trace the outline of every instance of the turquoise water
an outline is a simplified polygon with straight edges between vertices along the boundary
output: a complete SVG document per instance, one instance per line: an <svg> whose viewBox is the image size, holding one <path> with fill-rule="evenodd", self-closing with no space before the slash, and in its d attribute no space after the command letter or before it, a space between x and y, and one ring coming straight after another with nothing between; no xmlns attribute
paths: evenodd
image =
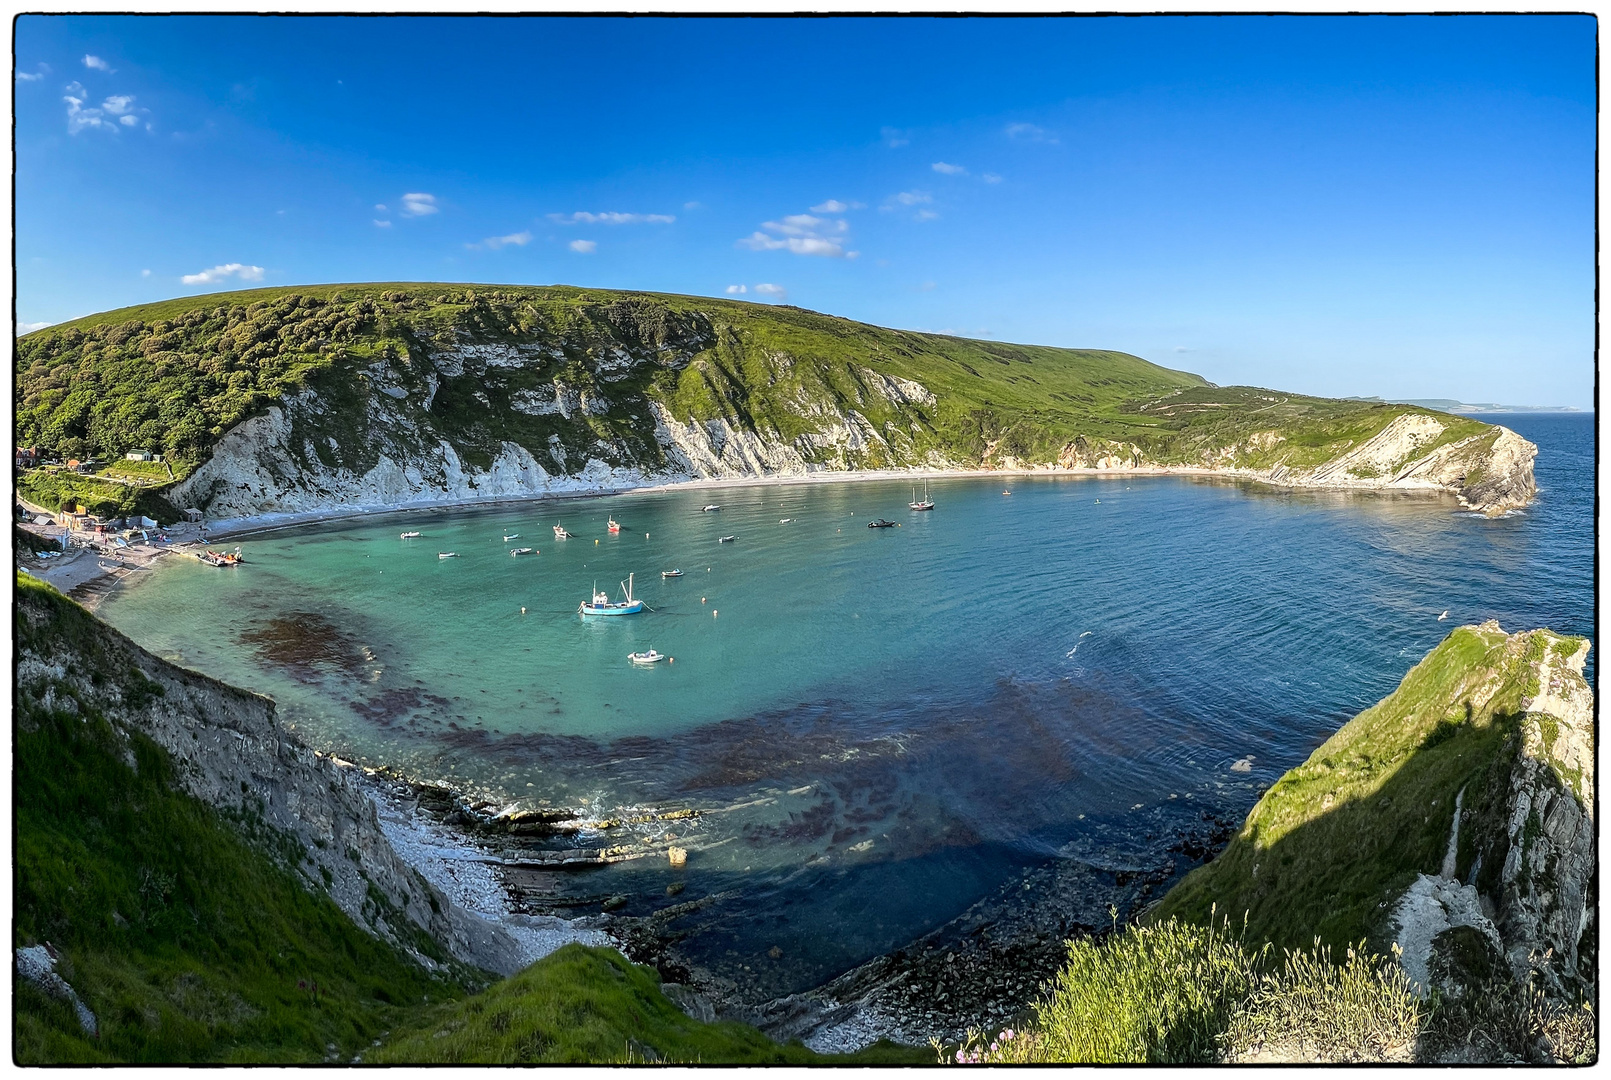
<svg viewBox="0 0 1611 1080"><path fill-rule="evenodd" d="M1097 845L1114 868L1155 861L1170 824L1244 813L1254 796L1351 715L1382 697L1454 625L1496 617L1508 631L1536 626L1593 635L1593 418L1514 416L1503 421L1540 444L1538 505L1493 521L1427 497L1290 493L1178 477L955 479L932 483L935 512L909 513L910 485L893 482L764 486L623 496L350 521L242 539L247 565L226 571L179 559L102 605L105 618L154 652L278 699L283 717L314 743L356 760L397 765L508 801L552 802L608 816L644 807L693 806L708 811L677 837L693 849L683 897L720 894L689 929L688 948L780 991L804 987L938 925L1036 859ZM671 872L658 862L622 864L555 887L631 894L633 913L663 905ZM623 618L582 618L575 610L596 583L615 595L629 571L650 612ZM675 662L634 669L625 654L652 646ZM1253 774L1230 774L1229 762L1253 754ZM665 824L638 828L639 840L664 840ZM894 518L901 528L868 530L872 517ZM784 960L759 960L776 943Z"/></svg>

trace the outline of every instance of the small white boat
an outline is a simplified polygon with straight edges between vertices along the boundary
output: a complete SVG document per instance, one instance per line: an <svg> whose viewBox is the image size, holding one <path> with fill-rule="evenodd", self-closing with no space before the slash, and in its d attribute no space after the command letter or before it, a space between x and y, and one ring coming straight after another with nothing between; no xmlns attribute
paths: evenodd
<svg viewBox="0 0 1611 1080"><path fill-rule="evenodd" d="M512 534L507 534L503 536L503 542L507 543L512 540L519 538L520 534L516 533Z"/></svg>
<svg viewBox="0 0 1611 1080"><path fill-rule="evenodd" d="M786 524L791 522L795 519L789 518L780 519L780 524Z"/></svg>
<svg viewBox="0 0 1611 1080"><path fill-rule="evenodd" d="M457 552L438 552L438 559L446 559L458 557Z"/></svg>
<svg viewBox="0 0 1611 1080"><path fill-rule="evenodd" d="M510 550L510 556L518 556L532 553L534 549L527 547L518 547Z"/></svg>
<svg viewBox="0 0 1611 1080"><path fill-rule="evenodd" d="M720 543L726 543L736 541L737 537L736 535L728 535L730 536L720 537L718 541Z"/></svg>
<svg viewBox="0 0 1611 1080"><path fill-rule="evenodd" d="M649 665L663 660L667 657L651 648L645 652L633 653L628 654L629 661L635 664Z"/></svg>
<svg viewBox="0 0 1611 1080"><path fill-rule="evenodd" d="M660 572L663 579L676 578L683 576L683 572L679 569L673 569Z"/></svg>
<svg viewBox="0 0 1611 1080"><path fill-rule="evenodd" d="M702 507L702 512L720 511L722 506L715 504L709 504Z"/></svg>
<svg viewBox="0 0 1611 1080"><path fill-rule="evenodd" d="M417 538L421 536L420 531L409 531L400 533L400 539L406 539Z"/></svg>
<svg viewBox="0 0 1611 1080"><path fill-rule="evenodd" d="M572 535L560 525L554 525L553 530L556 539L562 540L571 538Z"/></svg>
<svg viewBox="0 0 1611 1080"><path fill-rule="evenodd" d="M608 520L608 532L613 534L621 532L621 526L612 518Z"/></svg>

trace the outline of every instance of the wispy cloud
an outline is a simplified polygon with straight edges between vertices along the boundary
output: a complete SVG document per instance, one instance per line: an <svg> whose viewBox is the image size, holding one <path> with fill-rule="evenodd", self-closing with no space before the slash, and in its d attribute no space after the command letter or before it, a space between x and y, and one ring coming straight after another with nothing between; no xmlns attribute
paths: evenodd
<svg viewBox="0 0 1611 1080"><path fill-rule="evenodd" d="M936 219L940 216L937 212L927 209L920 209L914 216L914 220L919 221L927 221Z"/></svg>
<svg viewBox="0 0 1611 1080"><path fill-rule="evenodd" d="M496 250L508 246L523 246L531 241L533 235L528 231L501 236L485 238L477 243L466 243L465 248L472 249Z"/></svg>
<svg viewBox="0 0 1611 1080"><path fill-rule="evenodd" d="M846 202L835 199L830 199L822 203L809 208L814 213L842 213L849 210L866 209L865 204L856 201Z"/></svg>
<svg viewBox="0 0 1611 1080"><path fill-rule="evenodd" d="M406 193L400 197L403 207L401 214L406 217L422 217L438 213L440 209L437 204L437 199L434 195L426 193Z"/></svg>
<svg viewBox="0 0 1611 1080"><path fill-rule="evenodd" d="M1010 138L1026 141L1056 144L1059 140L1045 129L1033 124L1020 122L1008 124L1005 129L1005 134Z"/></svg>
<svg viewBox="0 0 1611 1080"><path fill-rule="evenodd" d="M934 172L946 175L968 175L968 170L963 166L939 161L941 162L935 162L930 166Z"/></svg>
<svg viewBox="0 0 1611 1080"><path fill-rule="evenodd" d="M881 129L881 138L884 145L890 148L896 148L910 144L910 132L886 126Z"/></svg>
<svg viewBox="0 0 1611 1080"><path fill-rule="evenodd" d="M897 207L910 207L933 203L933 199L931 194L922 191L915 190L896 193L888 198L883 208L887 210Z"/></svg>
<svg viewBox="0 0 1611 1080"><path fill-rule="evenodd" d="M740 284L726 286L725 293L729 295L735 295L744 294L748 292L747 286Z"/></svg>
<svg viewBox="0 0 1611 1080"><path fill-rule="evenodd" d="M17 79L26 82L40 81L47 75L51 73L52 69L48 64L42 62L36 65L36 71L32 72L25 72L19 71L15 74Z"/></svg>
<svg viewBox="0 0 1611 1080"><path fill-rule="evenodd" d="M373 224L378 227L383 228L391 228L393 224L390 220L374 219Z"/></svg>
<svg viewBox="0 0 1611 1080"><path fill-rule="evenodd" d="M703 204L696 200L683 203L683 209L690 211L701 209L703 208Z"/></svg>
<svg viewBox="0 0 1611 1080"><path fill-rule="evenodd" d="M755 286L755 293L773 298L779 301L783 301L787 299L787 292L785 288L779 285L768 283L763 283Z"/></svg>
<svg viewBox="0 0 1611 1080"><path fill-rule="evenodd" d="M45 322L23 322L18 324L18 329L23 335L55 324L47 321Z"/></svg>
<svg viewBox="0 0 1611 1080"><path fill-rule="evenodd" d="M264 268L240 263L231 263L216 266L198 273L182 276L181 281L187 285L210 284L222 282L232 277L247 282L257 282L263 280Z"/></svg>
<svg viewBox="0 0 1611 1080"><path fill-rule="evenodd" d="M374 208L376 211L384 213L389 211L386 204L376 204Z"/></svg>
<svg viewBox="0 0 1611 1080"><path fill-rule="evenodd" d="M111 68L107 61L97 56L86 54L82 60L83 64L86 68L108 73L112 73L114 69Z"/></svg>
<svg viewBox="0 0 1611 1080"><path fill-rule="evenodd" d="M589 224L622 225L644 223L673 223L675 219L674 215L612 212L593 213L589 212L575 212L570 214L548 214L548 219L561 225Z"/></svg>
<svg viewBox="0 0 1611 1080"><path fill-rule="evenodd" d="M849 223L843 219L830 219L807 214L786 215L779 221L767 221L751 236L738 240L736 246L758 251L786 250L799 255L856 258L860 252L844 250L848 239Z"/></svg>
<svg viewBox="0 0 1611 1080"><path fill-rule="evenodd" d="M127 127L132 127L139 123L137 112L143 113L147 110L133 108L135 97L131 95L110 95L98 106L88 106L86 92L78 82L70 83L63 99L67 106L68 131L71 135L90 128L114 132L119 130L118 124Z"/></svg>
<svg viewBox="0 0 1611 1080"><path fill-rule="evenodd" d="M981 178L987 183L992 184L1000 183L1003 179L1002 175L991 173L984 173Z"/></svg>
<svg viewBox="0 0 1611 1080"><path fill-rule="evenodd" d="M597 248L597 241L578 239L570 242L568 245L571 251L582 254L590 254L595 252Z"/></svg>
<svg viewBox="0 0 1611 1080"><path fill-rule="evenodd" d="M153 272L150 269L141 269L141 278L149 278Z"/></svg>

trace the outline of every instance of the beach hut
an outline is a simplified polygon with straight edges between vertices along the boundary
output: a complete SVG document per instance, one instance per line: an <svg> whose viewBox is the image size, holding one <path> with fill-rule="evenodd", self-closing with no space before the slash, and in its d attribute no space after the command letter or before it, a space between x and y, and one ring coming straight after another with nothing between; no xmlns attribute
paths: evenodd
<svg viewBox="0 0 1611 1080"><path fill-rule="evenodd" d="M187 508L182 511L187 521L193 523L199 523L203 516L202 511L196 508Z"/></svg>

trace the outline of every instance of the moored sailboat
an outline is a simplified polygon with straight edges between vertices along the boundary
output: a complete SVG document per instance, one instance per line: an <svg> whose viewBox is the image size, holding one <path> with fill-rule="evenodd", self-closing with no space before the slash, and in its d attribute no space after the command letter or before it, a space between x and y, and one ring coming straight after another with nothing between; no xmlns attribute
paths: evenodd
<svg viewBox="0 0 1611 1080"><path fill-rule="evenodd" d="M633 597L633 575L629 573L629 579L625 582L621 583L626 595L625 601L611 602L607 593L594 589L591 600L582 602L579 606L579 612L584 615L602 615L613 616L640 613L644 608L644 602Z"/></svg>
<svg viewBox="0 0 1611 1080"><path fill-rule="evenodd" d="M909 508L914 511L928 511L934 509L935 504L929 494L929 487L927 481L925 484L925 494L923 500L917 500L915 493L915 485L913 488L913 499L909 504Z"/></svg>

